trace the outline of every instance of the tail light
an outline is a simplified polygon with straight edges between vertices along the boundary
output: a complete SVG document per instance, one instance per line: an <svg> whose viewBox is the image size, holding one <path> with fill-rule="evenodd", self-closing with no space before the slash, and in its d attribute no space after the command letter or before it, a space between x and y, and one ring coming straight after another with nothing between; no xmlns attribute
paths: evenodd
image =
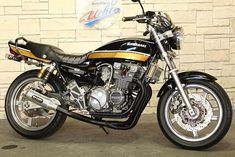
<svg viewBox="0 0 235 157"><path fill-rule="evenodd" d="M14 55L14 56L18 55L13 49L9 48L10 54Z"/></svg>
<svg viewBox="0 0 235 157"><path fill-rule="evenodd" d="M12 60L20 62L22 60L21 56L12 49L10 47L9 52L10 50L10 54L6 54L6 57L10 60Z"/></svg>

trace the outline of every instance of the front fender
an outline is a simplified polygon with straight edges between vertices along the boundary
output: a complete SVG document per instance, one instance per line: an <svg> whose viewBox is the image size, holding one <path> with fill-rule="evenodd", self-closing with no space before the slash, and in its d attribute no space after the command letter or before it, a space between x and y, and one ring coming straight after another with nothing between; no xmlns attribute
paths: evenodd
<svg viewBox="0 0 235 157"><path fill-rule="evenodd" d="M187 72L183 72L178 74L179 78L181 82L181 83L185 83L189 80L205 80L211 82L213 82L218 79L213 76L209 74L197 71L189 71ZM176 86L174 81L173 78L172 78L165 82L165 83L161 88L159 92L158 93L157 97L161 97L163 95L169 90L175 87Z"/></svg>

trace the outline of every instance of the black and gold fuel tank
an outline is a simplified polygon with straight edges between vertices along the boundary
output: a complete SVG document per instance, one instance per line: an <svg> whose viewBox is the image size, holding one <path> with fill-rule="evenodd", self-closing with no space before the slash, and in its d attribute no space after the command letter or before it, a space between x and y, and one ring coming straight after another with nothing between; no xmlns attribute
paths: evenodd
<svg viewBox="0 0 235 157"><path fill-rule="evenodd" d="M151 41L146 39L136 38L125 38L123 39L119 39L111 42L89 53L88 58L90 60L102 60L106 59L112 61L123 59L124 60L130 60L140 62L146 62L155 51L156 53L156 50L154 42Z"/></svg>

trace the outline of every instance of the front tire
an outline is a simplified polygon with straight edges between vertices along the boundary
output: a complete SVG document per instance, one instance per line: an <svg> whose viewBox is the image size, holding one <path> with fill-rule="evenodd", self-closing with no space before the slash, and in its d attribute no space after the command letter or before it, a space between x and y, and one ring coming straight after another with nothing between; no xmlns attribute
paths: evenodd
<svg viewBox="0 0 235 157"><path fill-rule="evenodd" d="M37 77L39 70L32 70L24 73L17 77L10 86L7 93L5 101L5 108L6 116L10 124L15 131L25 137L35 139L46 137L52 134L58 130L62 126L65 121L67 116L59 112L44 109L36 105L31 102L24 100L22 96L23 91L28 88L31 84L41 82L41 80ZM54 76L50 76L47 85L48 90L52 90L53 92L57 92L61 90L60 86L56 80L57 80Z"/></svg>
<svg viewBox="0 0 235 157"><path fill-rule="evenodd" d="M179 93L176 89L172 89L168 91L160 98L157 111L157 116L159 125L164 135L173 143L186 149L192 149L197 150L206 149L216 144L225 136L229 129L231 124L232 118L232 110L231 103L228 96L221 86L220 86L215 82L211 82L199 80L190 80L185 84L185 88L188 93L189 97L195 104L194 109L199 112L198 117L190 118L187 113L187 109L182 102L182 98L180 99ZM195 91L201 88L201 93L200 91L197 95L190 90L194 87ZM201 95L203 91L206 93L204 99ZM217 109L215 109L215 102L218 102ZM207 95L211 95L210 97Z"/></svg>

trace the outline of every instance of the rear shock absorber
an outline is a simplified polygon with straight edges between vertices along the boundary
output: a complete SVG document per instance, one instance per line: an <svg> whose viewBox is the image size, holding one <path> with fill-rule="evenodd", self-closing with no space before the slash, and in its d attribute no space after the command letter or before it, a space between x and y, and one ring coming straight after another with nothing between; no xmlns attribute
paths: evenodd
<svg viewBox="0 0 235 157"><path fill-rule="evenodd" d="M42 68L39 73L38 76L38 78L41 78L42 80L43 85L47 85L46 84L51 74L52 73L53 73L56 68L56 65L57 64L53 63L47 68L42 67Z"/></svg>

